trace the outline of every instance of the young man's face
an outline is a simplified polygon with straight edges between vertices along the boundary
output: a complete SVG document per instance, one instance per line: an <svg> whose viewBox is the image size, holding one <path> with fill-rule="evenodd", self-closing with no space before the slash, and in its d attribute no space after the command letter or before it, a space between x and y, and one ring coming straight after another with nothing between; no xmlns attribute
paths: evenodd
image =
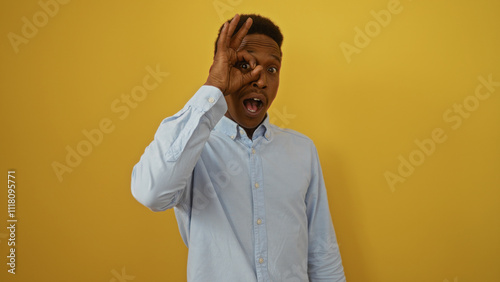
<svg viewBox="0 0 500 282"><path fill-rule="evenodd" d="M268 36L260 34L251 34L245 36L238 51L245 50L256 59L257 65L261 65L263 68L258 79L245 85L235 93L225 96L228 107L228 111L226 112L226 116L234 121L251 133L264 120L266 113L276 96L279 84L279 76L281 64L281 52L277 43ZM251 66L247 63L239 63L238 67L243 72L251 71Z"/></svg>

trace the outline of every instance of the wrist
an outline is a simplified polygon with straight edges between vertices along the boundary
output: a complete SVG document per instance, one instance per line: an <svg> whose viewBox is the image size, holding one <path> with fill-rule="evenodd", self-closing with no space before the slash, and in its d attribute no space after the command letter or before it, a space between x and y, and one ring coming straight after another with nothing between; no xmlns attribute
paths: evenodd
<svg viewBox="0 0 500 282"><path fill-rule="evenodd" d="M220 83L216 83L218 82L211 80L213 79L208 78L206 82L203 84L206 85L216 87L224 94L225 90L224 87L222 87Z"/></svg>

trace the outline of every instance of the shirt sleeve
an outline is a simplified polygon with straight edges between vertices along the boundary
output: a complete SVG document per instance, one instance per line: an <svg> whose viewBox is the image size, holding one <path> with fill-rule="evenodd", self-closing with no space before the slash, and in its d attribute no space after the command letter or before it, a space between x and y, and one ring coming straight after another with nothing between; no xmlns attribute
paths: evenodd
<svg viewBox="0 0 500 282"><path fill-rule="evenodd" d="M154 136L154 140L148 145L139 161L133 168L131 180L131 188L133 196L142 204L154 211L162 211L174 207L181 199L191 178L194 167L199 158L205 144L209 137L211 131L227 111L227 104L221 91L216 87L203 85L188 102L180 112L163 120Z"/></svg>
<svg viewBox="0 0 500 282"><path fill-rule="evenodd" d="M309 242L308 257L308 274L311 282L329 281L330 282L346 282L340 252L331 218L326 190L321 168L316 148L313 145L313 158L312 171L313 175L306 196L306 206L308 221Z"/></svg>

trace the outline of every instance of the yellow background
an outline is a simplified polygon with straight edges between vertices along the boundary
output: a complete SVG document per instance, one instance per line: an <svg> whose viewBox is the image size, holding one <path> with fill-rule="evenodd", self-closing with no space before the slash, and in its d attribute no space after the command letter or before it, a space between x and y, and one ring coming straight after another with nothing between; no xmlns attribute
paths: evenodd
<svg viewBox="0 0 500 282"><path fill-rule="evenodd" d="M33 16L42 9L37 1L3 1L0 5L0 92L1 134L0 159L4 182L0 195L0 252L1 256L0 281L119 281L118 276L125 274L129 281L185 281L187 250L179 235L173 211L153 213L135 201L130 192L130 171L152 138L161 120L177 112L206 79L213 52L213 45L219 26L235 13L257 12L269 17L280 26L285 38L280 91L270 111L274 123L302 132L314 140L318 148L327 186L330 205L348 282L474 281L489 282L500 281L500 87L478 105L455 131L443 118L444 113L474 94L480 76L500 82L500 1L447 1L401 0L401 11L348 61L339 46L343 42L354 46L355 28L364 29L374 18L370 12L386 9L390 0L362 1L315 1L211 0L171 1L91 0L60 4L57 13L30 38L15 49L7 36L12 32L22 37L23 16L33 23ZM81 131L98 128L100 121L107 117L115 127L72 171L64 173L60 182L51 166L54 161L65 165L66 145L75 148L85 137ZM431 138L434 128L441 128L447 137L405 180L390 187L384 175L388 171L397 174L400 154L406 159L418 148L414 141ZM122 120L111 108L112 102L141 84L149 66L157 67L170 74ZM16 275L7 274L7 172L15 168L17 185ZM213 3L225 8L218 12Z"/></svg>

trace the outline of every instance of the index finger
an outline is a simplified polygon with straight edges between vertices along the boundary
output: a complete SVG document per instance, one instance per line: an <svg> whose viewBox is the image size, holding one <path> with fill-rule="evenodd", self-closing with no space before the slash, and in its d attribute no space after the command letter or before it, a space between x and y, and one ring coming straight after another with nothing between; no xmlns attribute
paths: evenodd
<svg viewBox="0 0 500 282"><path fill-rule="evenodd" d="M257 66L257 62L255 58L249 52L245 50L242 51L239 51L237 54L237 58L239 62L244 61L248 62L253 70Z"/></svg>

